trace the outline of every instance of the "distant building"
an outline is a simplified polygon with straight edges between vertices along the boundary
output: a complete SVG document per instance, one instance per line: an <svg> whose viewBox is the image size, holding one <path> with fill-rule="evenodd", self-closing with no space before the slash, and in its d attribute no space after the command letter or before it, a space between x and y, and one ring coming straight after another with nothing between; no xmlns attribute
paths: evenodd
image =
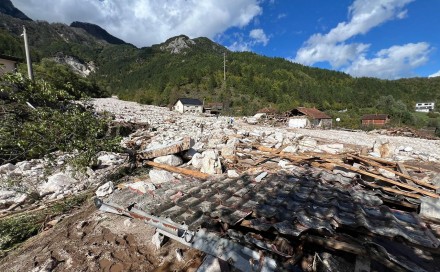
<svg viewBox="0 0 440 272"><path fill-rule="evenodd" d="M0 53L0 76L1 76L6 73L15 71L17 67L17 64L20 59L15 57L5 55L1 55Z"/></svg>
<svg viewBox="0 0 440 272"><path fill-rule="evenodd" d="M223 111L223 107L224 107L223 103L218 103L215 102L211 103L207 103L203 105L204 111L205 113L212 114L219 114Z"/></svg>
<svg viewBox="0 0 440 272"><path fill-rule="evenodd" d="M288 113L289 121L288 123L289 127L300 128L312 127L313 128L332 128L332 118L323 112L315 108L297 107L299 108L294 109Z"/></svg>
<svg viewBox="0 0 440 272"><path fill-rule="evenodd" d="M185 98L179 98L174 104L172 108L172 110L182 113L202 113L203 111L203 104L199 99Z"/></svg>
<svg viewBox="0 0 440 272"><path fill-rule="evenodd" d="M429 112L434 111L435 105L435 103L433 102L425 102L423 103L416 103L415 111L418 112Z"/></svg>
<svg viewBox="0 0 440 272"><path fill-rule="evenodd" d="M389 115L385 114L368 114L362 116L361 121L363 126L383 126L388 123L389 123L390 119Z"/></svg>

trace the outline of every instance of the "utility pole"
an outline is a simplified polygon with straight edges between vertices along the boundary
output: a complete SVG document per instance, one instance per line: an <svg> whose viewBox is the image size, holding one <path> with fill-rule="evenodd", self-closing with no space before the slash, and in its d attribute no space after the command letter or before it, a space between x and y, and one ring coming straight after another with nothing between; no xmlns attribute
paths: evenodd
<svg viewBox="0 0 440 272"><path fill-rule="evenodd" d="M25 26L23 26L23 34L22 34L24 38L25 47L26 59L28 72L28 76L31 81L33 81L33 73L32 68L31 57L30 55L28 42L26 30Z"/></svg>
<svg viewBox="0 0 440 272"><path fill-rule="evenodd" d="M224 81L226 81L226 53L225 52L223 53L224 59Z"/></svg>

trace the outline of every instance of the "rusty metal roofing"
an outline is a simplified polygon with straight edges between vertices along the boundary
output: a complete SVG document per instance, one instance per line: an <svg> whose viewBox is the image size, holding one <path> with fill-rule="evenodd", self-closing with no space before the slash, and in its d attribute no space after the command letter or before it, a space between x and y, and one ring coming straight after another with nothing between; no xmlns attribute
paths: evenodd
<svg viewBox="0 0 440 272"><path fill-rule="evenodd" d="M385 120L389 119L389 115L385 114L367 114L362 116L361 120Z"/></svg>
<svg viewBox="0 0 440 272"><path fill-rule="evenodd" d="M292 111L296 111L295 110L301 113L314 119L332 119L330 116L319 110L315 108L311 108L299 107Z"/></svg>
<svg viewBox="0 0 440 272"><path fill-rule="evenodd" d="M136 203L137 208L159 217L169 218L175 222L180 223L184 222L191 229L195 230L200 227L207 228L216 224L220 221L226 223L230 226L246 223L246 227L260 231L275 229L280 233L287 236L299 236L306 230L324 230L329 233L334 233L342 231L366 231L390 239L397 237L401 237L412 243L427 247L435 248L439 246L439 241L416 214L391 209L374 201L368 202L367 197L360 201L349 192L337 186L325 184L311 177L299 178L289 175L272 174L268 176L262 181L258 183L254 181L254 177L246 176L236 179L227 179L211 180L201 183L197 181L184 181L177 183L162 184L161 188L146 194L142 195L128 189L114 192L108 200L126 206Z"/></svg>

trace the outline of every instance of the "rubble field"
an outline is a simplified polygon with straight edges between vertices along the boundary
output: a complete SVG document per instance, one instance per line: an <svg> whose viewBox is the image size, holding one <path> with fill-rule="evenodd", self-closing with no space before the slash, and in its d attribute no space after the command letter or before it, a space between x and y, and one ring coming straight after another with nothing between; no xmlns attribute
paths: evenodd
<svg viewBox="0 0 440 272"><path fill-rule="evenodd" d="M49 218L53 224L43 223L40 233L0 258L0 268L9 271L440 271L440 140L337 130L292 129L281 123L269 126L254 117L244 118L173 113L166 108L123 101L113 98L91 100L98 113L107 112L113 116L115 124L110 133L123 134L122 146L129 150L130 154L101 153L95 166L80 174L64 163L70 154L58 154L47 173L49 163L46 159L28 161L0 166L0 221L24 212L48 208L52 204L86 191L94 191L96 207L89 201L68 216ZM0 237L0 246L6 244L8 237Z"/></svg>

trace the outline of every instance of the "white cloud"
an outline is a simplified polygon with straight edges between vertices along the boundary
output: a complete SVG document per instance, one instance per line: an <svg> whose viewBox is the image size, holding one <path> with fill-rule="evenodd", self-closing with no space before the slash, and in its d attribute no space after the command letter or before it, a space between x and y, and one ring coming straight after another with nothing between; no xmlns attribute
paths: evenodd
<svg viewBox="0 0 440 272"><path fill-rule="evenodd" d="M390 20L401 19L405 18L408 12L404 7L415 0L355 0L349 8L349 20L346 22L342 22L325 34L318 33L311 36L297 52L294 61L307 65L311 65L321 62L329 62L333 68L344 70L356 76L375 76L383 78L396 78L409 73L412 69L421 65L427 61L430 50L430 46L426 43L408 44L401 46L395 46L379 51L374 58L370 59L366 58L366 54L370 48L370 44L360 43L350 43L349 40L354 37L360 35L365 34L374 28ZM408 55L411 51L414 55Z"/></svg>
<svg viewBox="0 0 440 272"><path fill-rule="evenodd" d="M278 15L277 18L277 19L281 19L287 17L287 14L286 13L282 13Z"/></svg>
<svg viewBox="0 0 440 272"><path fill-rule="evenodd" d="M255 45L260 44L264 46L266 46L269 41L269 39L265 33L263 29L254 29L249 32L249 36L247 37L243 37L245 36L241 33L236 33L233 35L235 41L229 46L227 46L228 49L232 51L240 51L238 52L247 51L252 51L252 49Z"/></svg>
<svg viewBox="0 0 440 272"><path fill-rule="evenodd" d="M269 41L269 39L266 35L263 29L254 29L250 31L249 35L253 40L254 38L255 43L262 43L265 47Z"/></svg>
<svg viewBox="0 0 440 272"><path fill-rule="evenodd" d="M258 0L226 0L222 1L210 0L182 0L166 1L144 0L127 0L123 1L115 0L57 0L55 5L52 0L13 0L14 5L33 19L44 20L51 22L62 22L68 24L74 21L81 21L93 23L99 25L115 36L138 46L147 46L165 41L168 37L184 34L193 37L205 36L210 38L232 27L243 27L249 24L254 18L262 13L262 9Z"/></svg>
<svg viewBox="0 0 440 272"><path fill-rule="evenodd" d="M226 47L229 49L229 50L238 52L251 51L251 48L249 43L240 41L236 41L231 45Z"/></svg>
<svg viewBox="0 0 440 272"><path fill-rule="evenodd" d="M429 43L420 42L422 43L411 43L400 46L393 46L387 49L383 49L378 52L374 58L368 59L363 56L361 56L352 63L345 71L351 75L359 77L364 76L393 79L405 76L410 76L412 70L424 64L429 60L428 56L431 50Z"/></svg>
<svg viewBox="0 0 440 272"><path fill-rule="evenodd" d="M435 73L428 76L430 78L435 77L439 77L440 75L440 69L439 71Z"/></svg>

